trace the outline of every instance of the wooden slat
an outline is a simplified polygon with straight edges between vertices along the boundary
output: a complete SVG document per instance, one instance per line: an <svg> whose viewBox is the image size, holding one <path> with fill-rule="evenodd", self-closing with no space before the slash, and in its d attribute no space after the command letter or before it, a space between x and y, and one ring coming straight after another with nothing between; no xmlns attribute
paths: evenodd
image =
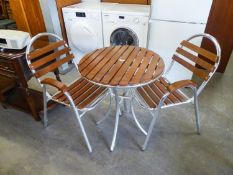
<svg viewBox="0 0 233 175"><path fill-rule="evenodd" d="M165 85L158 81L156 81L155 84L165 95L168 91ZM175 103L179 101L172 93L171 95L169 95L168 99L173 103Z"/></svg>
<svg viewBox="0 0 233 175"><path fill-rule="evenodd" d="M96 82L100 82L104 76L104 75L108 73L108 72L119 58L125 51L126 49L127 51L128 46L122 46L120 50L118 51L116 55L113 56L107 64L103 67L101 71L100 70L96 76L95 76L93 80Z"/></svg>
<svg viewBox="0 0 233 175"><path fill-rule="evenodd" d="M182 95L178 92L177 91L173 92L169 97L170 99L170 96L173 98L172 96L173 96L179 100L180 102L184 100L183 95ZM163 78L160 78L160 82L168 89L170 84Z"/></svg>
<svg viewBox="0 0 233 175"><path fill-rule="evenodd" d="M134 49L134 47L133 46L129 46L127 50L124 53L117 61L112 67L110 71L104 76L101 82L104 84L108 84L119 70L123 64L127 59ZM115 85L117 83L113 81Z"/></svg>
<svg viewBox="0 0 233 175"><path fill-rule="evenodd" d="M182 41L181 45L193 51L198 53L203 56L209 59L210 61L215 62L217 61L217 56L211 52L208 51L193 44L185 40L183 41Z"/></svg>
<svg viewBox="0 0 233 175"><path fill-rule="evenodd" d="M156 93L160 99L163 97L164 93L153 83L148 86L150 87L153 92L154 90L154 93ZM166 99L165 102L166 105L170 103L173 103L169 100L171 99Z"/></svg>
<svg viewBox="0 0 233 175"><path fill-rule="evenodd" d="M73 83L68 87L68 91L70 92L73 88L78 86L78 85L85 79L81 78L79 79ZM57 99L61 101L64 101L66 97L65 97L63 93L59 93L52 98Z"/></svg>
<svg viewBox="0 0 233 175"><path fill-rule="evenodd" d="M111 53L104 57L92 71L86 76L88 80L89 78L90 80L94 78L101 69L103 69L104 66L108 63L110 59L112 59L113 56L118 52L121 47L119 46L118 46L114 48Z"/></svg>
<svg viewBox="0 0 233 175"><path fill-rule="evenodd" d="M73 100L76 100L78 98L87 91L89 91L87 90L94 86L94 84L88 82L84 85L79 87L78 90L76 87L76 90L72 95Z"/></svg>
<svg viewBox="0 0 233 175"><path fill-rule="evenodd" d="M139 88L137 89L139 93L146 103L146 105L147 103L150 108L154 108L157 107L157 104L147 95L143 89L144 88Z"/></svg>
<svg viewBox="0 0 233 175"><path fill-rule="evenodd" d="M50 44L46 46L36 50L30 53L28 57L29 60L32 60L51 51L52 51L66 44L64 40L60 40L62 41L55 42Z"/></svg>
<svg viewBox="0 0 233 175"><path fill-rule="evenodd" d="M40 59L40 60L34 62L30 65L28 66L32 69L36 69L51 61L55 60L61 56L65 54L69 54L70 50L69 48L65 48L61 50L60 50L49 55L45 57Z"/></svg>
<svg viewBox="0 0 233 175"><path fill-rule="evenodd" d="M89 73L97 66L100 61L101 63L101 61L108 53L112 51L113 47L108 47L110 48L107 48L99 55L93 60L91 64L87 65L89 66L85 68L86 69L82 71L82 76L86 77L88 74Z"/></svg>
<svg viewBox="0 0 233 175"><path fill-rule="evenodd" d="M159 55L154 55L152 58L151 63L149 65L147 70L142 79L144 80L142 81L149 81L153 79L153 76L158 64L156 63L158 63L160 59Z"/></svg>
<svg viewBox="0 0 233 175"><path fill-rule="evenodd" d="M125 75L127 71L130 67L130 66L133 62L137 56L140 51L140 48L138 47L136 47L129 57L124 63L120 69L114 77L111 82L111 84L115 86L118 85L119 85L119 83Z"/></svg>
<svg viewBox="0 0 233 175"><path fill-rule="evenodd" d="M189 63L185 61L176 55L175 56L174 54L173 59L188 69L198 76L200 78L205 80L206 82L208 79L208 75L203 71L195 67Z"/></svg>
<svg viewBox="0 0 233 175"><path fill-rule="evenodd" d="M104 51L106 48L102 49L99 49L97 50L92 54L88 57L83 59L85 60L83 61L78 65L80 72L84 70L85 70L86 67L97 57L103 52L104 52Z"/></svg>
<svg viewBox="0 0 233 175"><path fill-rule="evenodd" d="M130 82L129 83L129 84L133 84L140 83L144 74L145 74L145 71L149 65L150 62L154 53L149 51L143 59L141 64L139 66L137 72L135 72L134 76Z"/></svg>
<svg viewBox="0 0 233 175"><path fill-rule="evenodd" d="M98 89L92 94L84 100L80 102L77 106L80 108L78 109L82 109L89 105L93 102L95 102L93 101L99 97L99 96L103 94L106 89L107 88L101 87Z"/></svg>
<svg viewBox="0 0 233 175"><path fill-rule="evenodd" d="M83 101L85 99L89 96L95 91L99 88L101 87L95 85L93 86L86 91L84 92L86 93L84 93L75 99L74 102L76 105Z"/></svg>
<svg viewBox="0 0 233 175"><path fill-rule="evenodd" d="M161 97L160 99L158 95L155 95L157 94L153 92L149 86L144 86L143 88L144 90L152 100L153 100L156 105L157 105L161 102L160 101Z"/></svg>
<svg viewBox="0 0 233 175"><path fill-rule="evenodd" d="M197 64L203 68L211 72L214 70L214 65L211 64L192 54L185 50L181 48L179 48L175 51L178 53L189 59Z"/></svg>
<svg viewBox="0 0 233 175"><path fill-rule="evenodd" d="M48 73L49 72L50 72L56 69L63 64L68 62L72 60L74 57L73 55L70 55L66 57L55 62L44 68L40 70L35 73L36 78L38 78Z"/></svg>
<svg viewBox="0 0 233 175"><path fill-rule="evenodd" d="M140 58L144 57L147 51L146 49L141 49L140 53L138 55L135 59L133 63L130 68L129 68L127 72L120 82L119 85L123 86L127 86L129 83L129 82L132 78L134 74L141 62L141 59Z"/></svg>

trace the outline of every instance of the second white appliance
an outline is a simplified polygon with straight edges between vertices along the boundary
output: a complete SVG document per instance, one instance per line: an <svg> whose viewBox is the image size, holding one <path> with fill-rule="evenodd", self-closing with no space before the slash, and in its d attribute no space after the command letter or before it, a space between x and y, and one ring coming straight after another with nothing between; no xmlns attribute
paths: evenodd
<svg viewBox="0 0 233 175"><path fill-rule="evenodd" d="M160 55L164 59L166 70L169 66L172 60L173 55L180 42L195 34L202 33L205 31L207 21L212 4L212 0L152 0L152 13L150 22L149 27L149 39L148 48L154 51ZM192 73L181 66L175 63L171 72L166 77L172 82L185 79L189 79L192 77ZM201 44L201 40L197 40L195 44L199 45Z"/></svg>
<svg viewBox="0 0 233 175"><path fill-rule="evenodd" d="M102 3L85 2L66 7L62 9L65 23L66 29L69 45L73 52L75 56L75 60L77 64L78 63L83 55L88 52L92 51L98 48L102 48L103 46L103 41L102 22L102 18L101 11L106 8L110 7L115 4L109 3Z"/></svg>
<svg viewBox="0 0 233 175"><path fill-rule="evenodd" d="M104 46L107 47L111 45L134 45L146 48L147 46L147 41L148 27L150 12L150 6L148 5L144 5L122 4L118 4L113 7L114 8L108 8L110 9L102 11L103 17L103 22L104 42Z"/></svg>

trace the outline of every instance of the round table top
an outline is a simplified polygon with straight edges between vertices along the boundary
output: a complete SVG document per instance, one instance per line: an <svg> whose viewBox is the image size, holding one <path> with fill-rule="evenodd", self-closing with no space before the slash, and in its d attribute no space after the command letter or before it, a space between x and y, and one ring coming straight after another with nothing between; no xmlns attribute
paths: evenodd
<svg viewBox="0 0 233 175"><path fill-rule="evenodd" d="M90 53L83 57L78 65L79 71L83 77L94 83L107 87L136 87L151 83L157 79L163 73L165 65L163 61L159 55L147 49L133 46L115 46L113 47L108 47L96 50Z"/></svg>

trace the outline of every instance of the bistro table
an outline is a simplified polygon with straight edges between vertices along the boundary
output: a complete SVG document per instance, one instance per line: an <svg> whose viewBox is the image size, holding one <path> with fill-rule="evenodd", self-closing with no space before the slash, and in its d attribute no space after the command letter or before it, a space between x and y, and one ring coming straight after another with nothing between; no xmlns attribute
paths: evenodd
<svg viewBox="0 0 233 175"><path fill-rule="evenodd" d="M118 129L119 119L121 112L120 103L121 99L128 99L132 100L133 95L129 95L128 92L130 90L135 90L135 88L143 86L153 82L157 80L162 74L165 66L163 61L161 57L157 54L147 49L133 46L129 46L115 46L98 49L88 54L82 58L78 65L79 72L84 78L91 82L100 86L106 87L110 89L111 93L115 98L116 106L116 114L114 131L110 150L113 151L115 147L116 138ZM134 119L137 125L141 131L145 134L145 132L137 120L135 114ZM119 94L119 90L123 90L122 89L126 91L121 97Z"/></svg>

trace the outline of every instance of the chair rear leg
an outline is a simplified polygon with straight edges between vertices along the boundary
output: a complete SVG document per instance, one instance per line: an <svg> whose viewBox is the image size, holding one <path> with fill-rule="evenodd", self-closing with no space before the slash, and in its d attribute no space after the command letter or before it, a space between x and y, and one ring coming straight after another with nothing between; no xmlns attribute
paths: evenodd
<svg viewBox="0 0 233 175"><path fill-rule="evenodd" d="M110 101L107 113L105 114L107 115L103 116L105 117L100 120L96 122L96 125L100 125L102 123L109 117L111 112L112 112L112 97L110 94Z"/></svg>
<svg viewBox="0 0 233 175"><path fill-rule="evenodd" d="M199 107L198 100L196 90L194 92L194 104L195 112L196 122L197 134L200 135L200 122Z"/></svg>
<svg viewBox="0 0 233 175"><path fill-rule="evenodd" d="M146 151L147 146L149 141L154 127L156 122L157 118L159 118L160 112L160 107L157 111L157 115L155 111L152 119L152 120L150 124L149 129L147 133L147 135L144 143L142 147L143 152L145 149Z"/></svg>
<svg viewBox="0 0 233 175"><path fill-rule="evenodd" d="M46 89L46 85L44 85L43 88L43 106L44 110L43 123L44 127L46 128L48 125L47 110L48 112L47 107L47 96L46 92L47 94Z"/></svg>

